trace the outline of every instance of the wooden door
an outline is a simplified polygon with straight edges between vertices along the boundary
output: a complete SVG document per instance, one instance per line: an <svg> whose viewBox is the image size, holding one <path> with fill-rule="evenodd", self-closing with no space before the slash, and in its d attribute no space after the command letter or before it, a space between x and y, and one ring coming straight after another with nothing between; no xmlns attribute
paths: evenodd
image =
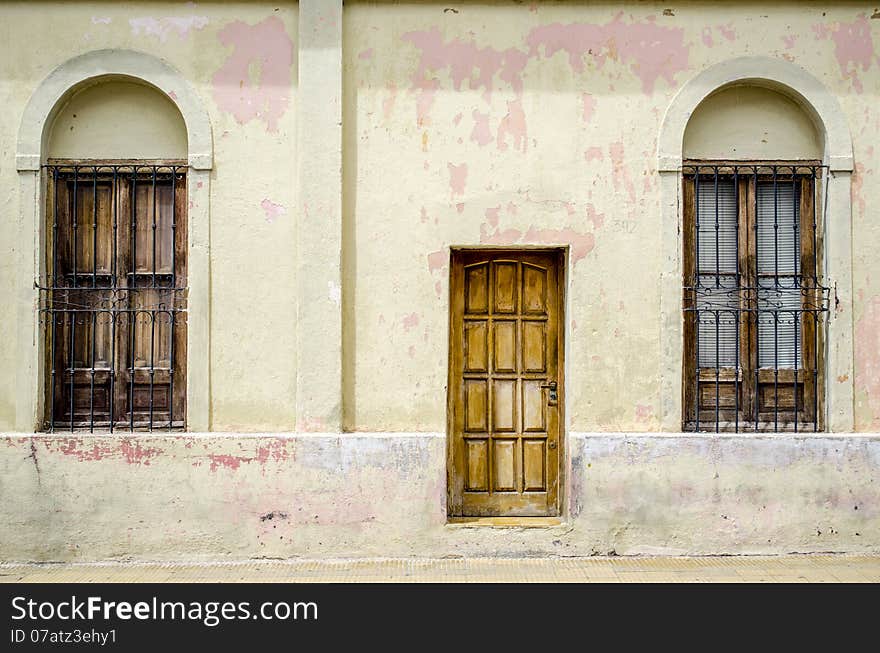
<svg viewBox="0 0 880 653"><path fill-rule="evenodd" d="M450 413L450 513L454 516L552 516L558 514L559 478L562 443L560 428L563 396L562 355L561 251L460 250L452 252L449 409Z"/></svg>

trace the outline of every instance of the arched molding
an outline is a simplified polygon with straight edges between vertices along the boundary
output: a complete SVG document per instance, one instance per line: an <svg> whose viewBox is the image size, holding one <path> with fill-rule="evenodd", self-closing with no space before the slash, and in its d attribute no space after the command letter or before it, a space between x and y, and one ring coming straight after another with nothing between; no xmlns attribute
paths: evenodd
<svg viewBox="0 0 880 653"><path fill-rule="evenodd" d="M131 50L108 49L90 52L70 59L58 66L41 82L32 95L24 111L19 131L16 152L16 164L19 171L38 170L46 155L48 135L54 118L69 96L84 87L109 79L122 79L148 85L169 96L174 100L186 124L189 165L196 170L210 170L213 162L213 144L211 126L207 111L201 99L184 77L167 63L151 55Z"/></svg>
<svg viewBox="0 0 880 653"><path fill-rule="evenodd" d="M782 93L797 103L811 119L824 141L824 162L833 171L851 171L853 167L852 141L847 120L837 99L819 80L802 68L784 60L768 57L743 57L716 64L701 72L683 86L672 100L663 119L658 140L658 171L680 171L682 162L684 133L691 116L700 103L713 93L731 85L746 84L763 87Z"/></svg>

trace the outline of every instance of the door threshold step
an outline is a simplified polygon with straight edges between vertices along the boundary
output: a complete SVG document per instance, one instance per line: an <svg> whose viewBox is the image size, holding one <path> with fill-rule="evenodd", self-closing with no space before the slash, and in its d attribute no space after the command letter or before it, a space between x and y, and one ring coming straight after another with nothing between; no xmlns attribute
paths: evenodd
<svg viewBox="0 0 880 653"><path fill-rule="evenodd" d="M528 528L545 528L564 525L563 519L559 517L544 517L540 516L528 517L505 517L495 516L493 517L450 517L447 521L447 526L460 527Z"/></svg>

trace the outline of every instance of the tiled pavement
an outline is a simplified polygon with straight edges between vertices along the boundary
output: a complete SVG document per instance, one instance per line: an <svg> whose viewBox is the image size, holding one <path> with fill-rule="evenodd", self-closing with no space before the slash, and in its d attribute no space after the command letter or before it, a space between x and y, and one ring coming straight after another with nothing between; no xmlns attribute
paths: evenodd
<svg viewBox="0 0 880 653"><path fill-rule="evenodd" d="M185 582L317 582L334 583L367 582L769 582L880 582L880 556L799 555L793 556L655 557L528 558L398 559L302 560L259 560L239 562L196 563L148 563L142 562L47 564L0 564L0 582Z"/></svg>

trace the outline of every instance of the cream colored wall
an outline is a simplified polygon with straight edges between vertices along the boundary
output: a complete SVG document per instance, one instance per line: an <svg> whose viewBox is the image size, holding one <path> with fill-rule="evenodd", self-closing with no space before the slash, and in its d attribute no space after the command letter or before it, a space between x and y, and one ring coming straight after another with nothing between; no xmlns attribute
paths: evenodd
<svg viewBox="0 0 880 653"><path fill-rule="evenodd" d="M713 94L701 103L690 119L684 137L684 157L696 159L750 159L754 160L823 159L823 141L812 121L796 103L779 92L754 86L733 86Z"/></svg>
<svg viewBox="0 0 880 653"><path fill-rule="evenodd" d="M291 429L295 419L296 240L295 235L295 136L297 3L226 2L174 3L167 2L7 3L0 6L0 42L7 56L0 57L0 104L5 108L0 127L0 233L0 242L11 242L19 201L14 157L23 108L39 83L56 67L71 58L93 50L118 48L144 52L167 61L195 88L208 111L213 130L214 167L211 173L210 217L211 427L232 430ZM151 124L168 119L168 106L175 98L175 88L160 89L167 97L150 96L143 88L95 87L73 97L61 124L68 124L75 109L79 126L53 141L53 154L72 153L86 142L95 143L79 156L134 156L180 149L179 125L155 140L146 126L125 128L125 136L96 147L116 108L138 104L137 117L149 112ZM14 428L16 377L15 353L14 324L4 319L0 327L0 428ZM34 283L5 256L0 257L0 298L13 298L15 289Z"/></svg>
<svg viewBox="0 0 880 653"><path fill-rule="evenodd" d="M14 157L23 108L39 83L60 63L85 52L113 47L141 51L168 61L199 92L214 128L214 164L210 179L210 418L214 434L54 435L4 434L0 450L0 496L0 559L61 560L124 557L178 559L263 556L468 555L639 553L878 552L877 435L778 436L632 433L657 429L662 421L658 384L664 344L658 298L663 261L660 182L656 170L657 134L666 109L682 85L707 67L743 55L765 55L801 65L839 98L853 131L856 165L853 187L857 431L880 429L880 244L878 158L873 139L880 129L879 25L869 4L678 3L674 8L652 3L368 3L351 0L343 14L343 156L342 289L332 285L337 233L320 236L338 218L333 188L322 194L312 178L315 204L300 197L297 143L319 148L322 135L296 123L298 28L297 6L245 2L195 3L0 3L0 87L0 244L20 231L16 216L37 198L20 192ZM445 449L449 249L450 245L570 245L566 304L568 439L562 526L508 531L446 525ZM332 346L342 299L344 423L361 434L279 434L280 430L320 430L321 422L297 425L298 338L313 362L337 358L315 352ZM17 305L0 323L0 432L14 430L18 385L16 319L31 309ZM336 17L312 0L310 50L317 62L332 66L334 41L322 41ZM6 249L0 257L0 302L13 304L33 282ZM309 283L296 262L299 255L320 257L322 304L304 306L298 290ZM320 409L334 401L329 383L303 403ZM297 315L309 313L309 332L297 330ZM296 233L309 233L309 246L301 253ZM320 165L330 168L336 160L329 148Z"/></svg>
<svg viewBox="0 0 880 653"><path fill-rule="evenodd" d="M48 154L50 158L161 159L187 159L187 131L180 112L171 100L160 91L141 84L109 80L86 88L73 95L59 112L49 129Z"/></svg>
<svg viewBox="0 0 880 653"><path fill-rule="evenodd" d="M465 3L446 12L440 4L347 2L344 11L343 382L344 425L350 430L445 430L448 246L483 244L571 245L567 307L568 424L573 431L656 430L661 420L657 391L661 346L658 293L660 192L654 157L659 124L675 92L701 69L737 56L758 54L790 60L816 76L841 101L853 131L856 165L853 189L856 429L880 428L880 270L876 263L880 225L870 218L880 206L874 172L880 162L872 140L880 125L876 99L880 84L876 48L880 27L867 3L840 5L781 3L768 8L705 2L674 7L642 3ZM18 216L15 139L24 106L37 84L63 61L93 49L122 48L143 51L169 61L197 90L207 107L214 132L215 158L211 181L211 428L218 430L292 430L296 422L296 223L320 215L321 207L296 208L296 160L297 9L293 3L40 3L17 2L0 6L0 43L15 56L0 57L0 101L7 111L0 125L0 212ZM14 424L16 376L0 373L0 427ZM22 284L29 285L8 257L0 257L0 298L11 298ZM0 321L0 369L11 370L16 359L10 321ZM805 131L802 121L768 134L782 144ZM7 242L11 223L0 220L0 242Z"/></svg>
<svg viewBox="0 0 880 653"><path fill-rule="evenodd" d="M868 4L777 3L773 6L706 2L669 5L644 3L467 3L446 10L438 4L346 2L345 16L345 230L349 240L343 297L349 358L345 362L345 423L350 430L444 430L446 422L448 247L458 245L571 245L567 306L567 404L569 429L591 431L658 429L663 418L658 395L662 348L658 295L662 269L659 177L656 170L657 135L666 109L683 84L705 68L740 56L770 56L802 66L838 97L852 129L855 150L854 215L856 429L865 430L880 426L880 271L874 253L880 245L880 223L870 218L880 207L874 173L880 161L873 140L880 123L876 94L880 88L880 26ZM710 98L695 118L688 142L692 155L719 155L734 136L768 141L734 153L741 156L819 157L822 141L793 103L768 91L733 89ZM712 107L721 123L712 134L702 113ZM744 116L747 129L733 129L736 115Z"/></svg>

